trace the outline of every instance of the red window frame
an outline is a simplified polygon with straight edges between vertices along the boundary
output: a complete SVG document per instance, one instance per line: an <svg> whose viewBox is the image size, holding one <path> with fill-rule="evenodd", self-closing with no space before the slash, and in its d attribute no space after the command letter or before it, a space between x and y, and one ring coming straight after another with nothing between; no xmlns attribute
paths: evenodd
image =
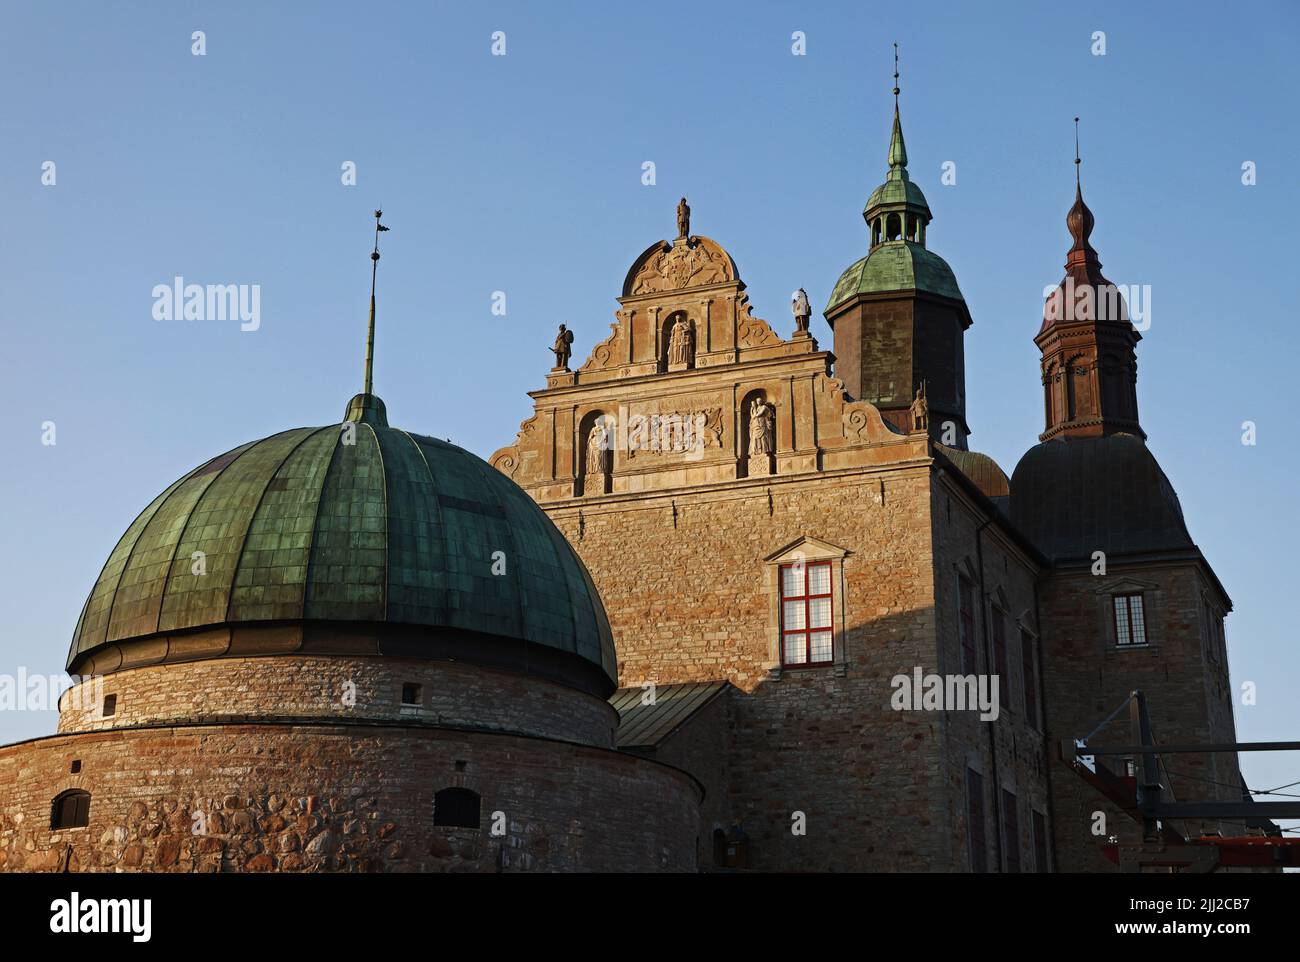
<svg viewBox="0 0 1300 962"><path fill-rule="evenodd" d="M971 581L963 576L959 578L959 630L961 653L961 668L964 675L977 674L978 665L975 638L974 603L974 587Z"/></svg>
<svg viewBox="0 0 1300 962"><path fill-rule="evenodd" d="M1148 645L1144 602L1142 593L1114 594L1112 602L1112 614L1117 647L1140 647ZM1121 606L1125 615L1125 622L1121 627L1120 614ZM1139 617L1134 618L1135 611Z"/></svg>
<svg viewBox="0 0 1300 962"><path fill-rule="evenodd" d="M796 668L824 666L834 664L834 644L835 624L833 571L831 561L819 562L798 562L779 566L778 575L780 636L780 660L783 667ZM830 657L822 661L812 661L811 638L813 633L829 632L831 639ZM810 601L828 598L830 611L829 626L813 627L811 623ZM786 662L786 641L787 635L803 635L805 662ZM802 601L804 608L803 628L787 629L785 622L786 603ZM803 594L787 595L785 588L785 571L802 569ZM810 571L815 568L827 569L827 593L810 594Z"/></svg>

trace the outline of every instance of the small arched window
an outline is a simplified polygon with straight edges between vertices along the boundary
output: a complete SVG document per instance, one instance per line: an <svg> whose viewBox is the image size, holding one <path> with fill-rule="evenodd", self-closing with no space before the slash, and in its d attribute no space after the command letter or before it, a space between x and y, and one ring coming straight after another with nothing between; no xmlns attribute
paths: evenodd
<svg viewBox="0 0 1300 962"><path fill-rule="evenodd" d="M87 827L91 797L87 791L74 789L61 793L54 798L51 809L51 830L55 830Z"/></svg>
<svg viewBox="0 0 1300 962"><path fill-rule="evenodd" d="M893 241L900 239L902 235L902 222L899 214L891 214L887 216L886 225L886 240Z"/></svg>
<svg viewBox="0 0 1300 962"><path fill-rule="evenodd" d="M476 829L480 827L481 811L481 800L479 795L471 790L459 787L449 787L436 792L434 800L434 826L441 826L472 828Z"/></svg>

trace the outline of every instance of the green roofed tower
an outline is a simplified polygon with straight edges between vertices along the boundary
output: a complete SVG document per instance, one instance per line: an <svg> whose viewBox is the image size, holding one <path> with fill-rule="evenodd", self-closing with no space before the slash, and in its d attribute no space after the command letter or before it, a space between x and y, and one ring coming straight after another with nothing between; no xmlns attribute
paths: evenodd
<svg viewBox="0 0 1300 962"><path fill-rule="evenodd" d="M927 233L932 214L922 190L911 180L899 109L896 71L895 107L888 153L888 171L885 181L872 192L862 212L870 233L869 253L849 266L837 281L824 314L834 333L836 373L852 396L873 403L894 426L908 431L908 408L923 383L928 403L931 436L953 447L964 449L969 431L965 415L963 332L973 323L953 273L946 262L927 248Z"/></svg>

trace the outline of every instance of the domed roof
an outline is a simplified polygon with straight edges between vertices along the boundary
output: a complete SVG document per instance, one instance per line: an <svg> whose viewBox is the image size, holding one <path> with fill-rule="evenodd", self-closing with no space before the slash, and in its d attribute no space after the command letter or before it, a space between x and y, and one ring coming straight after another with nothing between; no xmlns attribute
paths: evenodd
<svg viewBox="0 0 1300 962"><path fill-rule="evenodd" d="M1134 435L1119 433L1101 437L1045 441L1031 448L1022 458L1013 473L1011 485L1011 515L1013 523L1052 561L1087 560L1098 550L1110 555L1137 554L1194 548L1175 491L1145 443Z"/></svg>
<svg viewBox="0 0 1300 962"><path fill-rule="evenodd" d="M1010 493L1010 483L1006 475L994 458L981 452L958 449L936 442L935 447L944 456L987 497L996 501L1007 498Z"/></svg>
<svg viewBox="0 0 1300 962"><path fill-rule="evenodd" d="M922 213L928 222L931 216L926 199L920 187L906 177L891 177L873 191L864 207L864 215L869 216L875 209L890 206L906 206Z"/></svg>
<svg viewBox="0 0 1300 962"><path fill-rule="evenodd" d="M859 294L908 290L916 290L958 300L963 300L952 270L944 260L918 243L902 240L881 243L867 255L845 270L835 285L826 310L829 312L845 301Z"/></svg>
<svg viewBox="0 0 1300 962"><path fill-rule="evenodd" d="M344 423L288 430L235 448L198 466L165 489L128 528L110 555L82 611L69 652L68 669L113 670L121 664L240 654L235 642L215 651L184 636L224 625L230 638L252 627L330 625L331 638L361 638L347 649L369 654L397 654L546 668L546 672L606 695L615 687L616 659L608 621L589 573L559 530L522 489L478 457L451 443L389 427L381 401L371 395L357 395ZM309 650L305 628L287 650Z"/></svg>

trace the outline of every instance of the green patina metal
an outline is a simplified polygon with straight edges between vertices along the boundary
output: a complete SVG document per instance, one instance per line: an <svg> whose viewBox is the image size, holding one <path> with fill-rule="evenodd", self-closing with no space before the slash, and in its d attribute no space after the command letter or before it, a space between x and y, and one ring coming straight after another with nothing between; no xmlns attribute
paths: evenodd
<svg viewBox="0 0 1300 962"><path fill-rule="evenodd" d="M835 285L826 309L827 314L857 295L915 290L957 300L963 299L952 270L942 258L928 250L925 244L925 229L933 218L922 190L911 181L906 167L908 158L898 109L896 104L888 154L889 169L884 182L872 192L864 208L863 215L868 224L883 228L878 238L873 227L873 245L869 253L845 270ZM890 239L886 232L890 223L896 224L899 236ZM917 226L914 235L908 232L914 222Z"/></svg>
<svg viewBox="0 0 1300 962"><path fill-rule="evenodd" d="M943 259L917 243L901 240L884 243L846 269L835 285L827 309L829 311L846 300L859 294L915 290L960 300L962 296L951 268Z"/></svg>
<svg viewBox="0 0 1300 962"><path fill-rule="evenodd" d="M132 524L112 552L85 605L73 638L68 663L104 644L223 624L302 620L391 623L448 628L534 643L578 655L617 677L612 636L594 584L575 552L541 509L516 485L476 456L450 443L389 427L381 400L365 393L351 400L344 424L291 430L237 448L195 469L161 493Z"/></svg>

